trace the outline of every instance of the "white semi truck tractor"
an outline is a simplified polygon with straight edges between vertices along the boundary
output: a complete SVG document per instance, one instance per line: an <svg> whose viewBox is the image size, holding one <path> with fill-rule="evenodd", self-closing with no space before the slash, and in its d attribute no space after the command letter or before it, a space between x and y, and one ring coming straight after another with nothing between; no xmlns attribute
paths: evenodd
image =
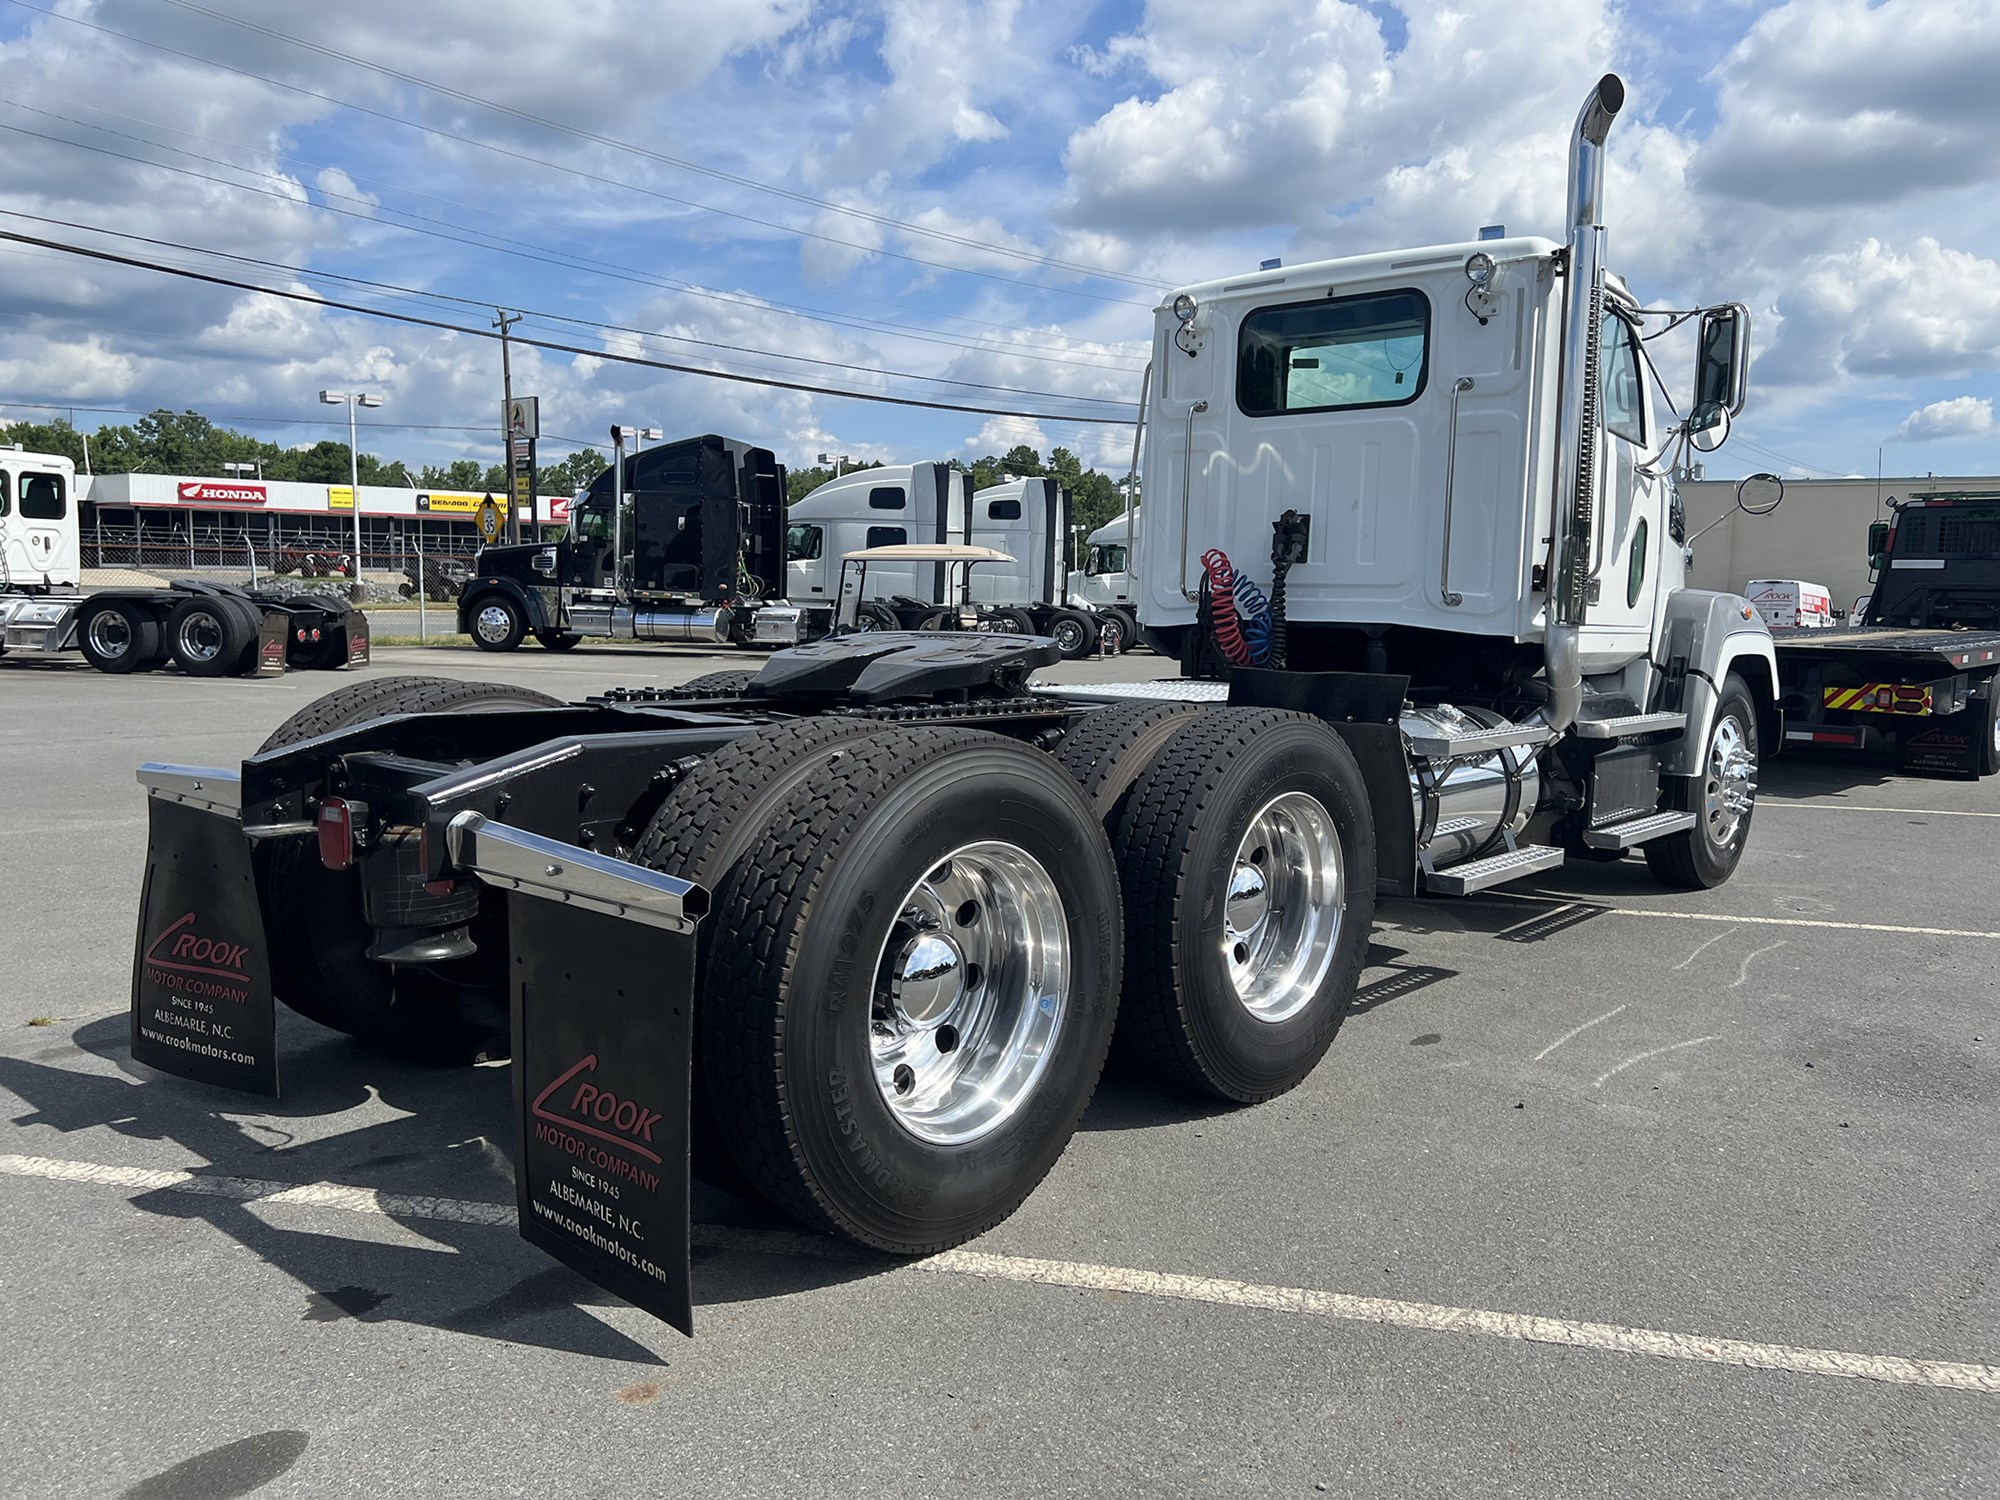
<svg viewBox="0 0 2000 1500"><path fill-rule="evenodd" d="M1772 637L1747 599L1687 588L1683 520L1670 463L1685 442L1710 451L1745 401L1748 313L1735 303L1673 316L1647 312L1605 264L1603 151L1625 89L1609 75L1591 93L1574 128L1564 240L1501 238L1278 268L1187 288L1158 309L1147 395L1144 512L1133 584L1140 622L1153 643L1192 675L1318 681L1331 699L1313 706L1336 720L1360 714L1357 702L1391 700L1410 817L1377 826L1421 889L1459 894L1584 858L1642 847L1655 870L1677 884L1713 885L1740 859L1751 816L1759 748L1780 740ZM1666 428L1641 346L1648 330L1699 319L1691 418Z"/></svg>
<svg viewBox="0 0 2000 1500"><path fill-rule="evenodd" d="M1116 655L1137 642L1138 627L1133 605L1133 573L1130 559L1136 552L1141 513L1136 505L1086 536L1080 565L1068 573L1066 596L1071 607L1091 613L1098 621L1105 655Z"/></svg>
<svg viewBox="0 0 2000 1500"><path fill-rule="evenodd" d="M1594 86L1575 128L1565 240L1503 239L1331 261L1189 288L1157 312L1135 579L1141 625L1186 671L1172 682L1048 688L1033 675L1059 658L1052 639L1003 633L839 632L678 688L640 687L565 706L529 689L411 678L367 680L308 704L235 769L146 765L151 845L134 960L133 1055L157 1068L231 1088L277 1090L278 1001L386 1050L448 1062L513 1052L519 1222L533 1243L676 1326L690 1330L689 1173L757 1194L812 1228L893 1254L933 1254L1010 1215L1058 1159L1088 1104L1115 1034L1128 1061L1167 1083L1250 1106L1298 1086L1334 1042L1365 968L1378 893L1461 895L1561 864L1640 849L1666 884L1712 887L1735 871L1751 828L1759 749L1778 735L1771 635L1742 597L1689 590L1666 456L1684 440L1710 442L1743 398L1746 321L1739 307L1704 312L1690 421L1661 432L1637 350L1641 309L1603 269L1602 150L1624 92L1611 76ZM187 928L232 958L227 1046L218 1045L173 965ZM877 559L944 566L981 548L943 541Z"/></svg>

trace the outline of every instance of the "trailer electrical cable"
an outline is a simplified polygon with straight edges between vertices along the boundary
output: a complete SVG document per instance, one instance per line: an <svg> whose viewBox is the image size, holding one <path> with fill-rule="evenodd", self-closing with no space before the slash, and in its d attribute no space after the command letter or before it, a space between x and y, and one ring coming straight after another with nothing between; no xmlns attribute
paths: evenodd
<svg viewBox="0 0 2000 1500"><path fill-rule="evenodd" d="M926 400L880 393L862 392L689 365L515 335L509 337L517 345L644 368L652 368L732 382L878 404L1061 423L1112 426L1132 425L1132 418L1031 411ZM315 306L476 337L498 343L501 335L490 328L466 325L261 285L237 279L72 245L0 229L0 241L29 245L103 262L251 292Z"/></svg>

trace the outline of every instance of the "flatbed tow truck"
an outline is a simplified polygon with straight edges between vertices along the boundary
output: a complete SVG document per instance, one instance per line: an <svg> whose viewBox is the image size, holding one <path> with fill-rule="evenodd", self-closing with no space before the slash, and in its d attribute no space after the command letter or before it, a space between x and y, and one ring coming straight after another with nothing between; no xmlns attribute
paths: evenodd
<svg viewBox="0 0 2000 1500"><path fill-rule="evenodd" d="M1759 748L1778 728L1771 636L1742 596L1687 589L1665 452L1743 407L1749 315L1734 303L1703 309L1690 419L1662 433L1637 339L1645 314L1603 266L1603 145L1625 95L1611 75L1590 91L1573 132L1565 241L1520 237L1355 257L1189 287L1156 310L1135 596L1141 626L1186 677L1129 689L1035 687L1058 643L1010 634L843 631L677 688L639 687L568 705L519 687L401 677L352 683L305 707L233 770L145 765L150 837L133 967L132 1052L141 1063L229 1088L277 1090L276 1002L397 1054L448 1063L512 1054L521 1233L604 1287L690 1332L690 1174L763 1198L812 1228L891 1255L935 1253L1009 1216L1062 1155L1111 1050L1165 1084L1248 1106L1297 1087L1334 1043L1365 964L1377 894L1450 896L1637 849L1664 886L1706 889L1731 878L1753 825Z"/></svg>
<svg viewBox="0 0 2000 1500"><path fill-rule="evenodd" d="M2000 526L2000 491L1933 495L1898 507L1891 521L1871 524L1868 547L1875 580L1864 625L1773 631L1785 720L1784 745L1845 750L1892 749L1909 769L1971 778L2000 774Z"/></svg>

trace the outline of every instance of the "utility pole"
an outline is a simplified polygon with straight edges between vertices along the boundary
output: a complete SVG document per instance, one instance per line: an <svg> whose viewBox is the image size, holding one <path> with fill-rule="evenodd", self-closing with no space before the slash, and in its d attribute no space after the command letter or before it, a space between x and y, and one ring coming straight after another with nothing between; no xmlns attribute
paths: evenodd
<svg viewBox="0 0 2000 1500"><path fill-rule="evenodd" d="M522 314L510 314L501 308L496 308L497 318L493 325L500 333L503 368L503 463L507 478L506 533L508 542L517 544L520 540L518 509L514 492L514 462L511 432L506 418L512 407L510 346L509 331L512 325L521 320Z"/></svg>

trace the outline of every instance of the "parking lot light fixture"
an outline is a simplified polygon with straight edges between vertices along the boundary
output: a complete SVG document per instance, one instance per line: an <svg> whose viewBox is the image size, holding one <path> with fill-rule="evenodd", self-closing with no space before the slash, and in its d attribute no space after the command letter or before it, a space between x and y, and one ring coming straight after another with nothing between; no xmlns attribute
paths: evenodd
<svg viewBox="0 0 2000 1500"><path fill-rule="evenodd" d="M350 499L352 508L354 533L352 598L358 602L362 597L362 532L358 474L358 454L356 424L356 407L378 408L384 404L384 397L370 393L323 390L318 395L323 404L347 406L349 416L350 442Z"/></svg>

